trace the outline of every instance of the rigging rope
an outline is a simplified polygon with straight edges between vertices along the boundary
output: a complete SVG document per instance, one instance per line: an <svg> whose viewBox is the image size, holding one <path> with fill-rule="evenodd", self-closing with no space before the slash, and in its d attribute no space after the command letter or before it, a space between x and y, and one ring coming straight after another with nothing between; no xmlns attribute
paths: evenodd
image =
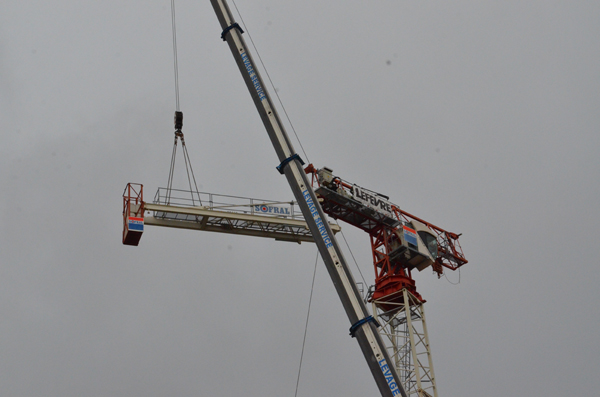
<svg viewBox="0 0 600 397"><path fill-rule="evenodd" d="M319 256L319 252L317 250L317 255L315 261L313 276L310 295L306 320L304 334L299 367L296 388L295 392L295 396L297 396L302 365L303 357L305 346L310 313L312 298L314 289L314 285L316 276L317 265Z"/></svg>
<svg viewBox="0 0 600 397"><path fill-rule="evenodd" d="M305 158L309 164L311 163L307 154L292 123L290 118L284 105L273 83L266 67L254 42L250 33L236 4L235 0L232 0L237 13L251 42L253 48L259 60L273 90L283 111L298 142L303 153Z"/></svg>
<svg viewBox="0 0 600 397"><path fill-rule="evenodd" d="M168 181L166 191L165 204L168 205L170 204L171 194L172 185L173 179L173 174L175 163L177 144L177 136L175 136L174 141L174 146L173 144L171 163L170 165Z"/></svg>
<svg viewBox="0 0 600 397"><path fill-rule="evenodd" d="M165 198L165 202L168 206L171 201L175 163L177 150L177 140L181 140L183 154L186 171L192 202L192 206L196 206L196 200L202 205L195 177L185 142L182 130L183 126L183 114L180 109L179 88L178 63L177 51L176 28L175 5L175 0L171 0L171 12L173 44L174 71L175 81L175 96L176 108L174 120L175 128L175 133L174 142ZM197 199L194 196L194 192L196 193ZM195 189L192 186L192 180Z"/></svg>
<svg viewBox="0 0 600 397"><path fill-rule="evenodd" d="M175 85L176 107L176 111L180 111L179 94L179 88L178 65L177 49L176 30L175 7L175 0L171 0L172 27L173 47L174 65Z"/></svg>
<svg viewBox="0 0 600 397"><path fill-rule="evenodd" d="M367 286L366 280L365 279L354 255L346 238L343 232L343 230L340 230L340 234L341 234L350 253L352 257L356 267L362 279L365 286ZM339 223L336 219L336 223L339 227Z"/></svg>

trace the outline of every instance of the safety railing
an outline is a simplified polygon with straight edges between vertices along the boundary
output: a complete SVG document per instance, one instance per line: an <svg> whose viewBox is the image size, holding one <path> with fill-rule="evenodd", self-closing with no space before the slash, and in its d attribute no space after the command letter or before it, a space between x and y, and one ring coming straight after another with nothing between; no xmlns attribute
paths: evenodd
<svg viewBox="0 0 600 397"><path fill-rule="evenodd" d="M132 183L128 183L124 191L123 196L123 216L130 216L143 217L143 185L139 184ZM134 212L131 212L131 203L138 206Z"/></svg>
<svg viewBox="0 0 600 397"><path fill-rule="evenodd" d="M243 214L280 217L292 219L303 220L304 218L299 207L295 201L278 201L244 197L174 189L158 188L153 201L154 204L206 209Z"/></svg>

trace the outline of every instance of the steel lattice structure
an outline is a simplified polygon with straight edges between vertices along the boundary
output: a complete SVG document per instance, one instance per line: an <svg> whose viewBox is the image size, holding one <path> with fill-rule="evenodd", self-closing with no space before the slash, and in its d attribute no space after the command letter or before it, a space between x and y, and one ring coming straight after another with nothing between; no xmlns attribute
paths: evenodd
<svg viewBox="0 0 600 397"><path fill-rule="evenodd" d="M406 392L409 396L426 397L438 397L428 336L423 302L407 289L403 289L392 296L372 301L374 316L380 324L380 333L387 344L389 354L403 383Z"/></svg>

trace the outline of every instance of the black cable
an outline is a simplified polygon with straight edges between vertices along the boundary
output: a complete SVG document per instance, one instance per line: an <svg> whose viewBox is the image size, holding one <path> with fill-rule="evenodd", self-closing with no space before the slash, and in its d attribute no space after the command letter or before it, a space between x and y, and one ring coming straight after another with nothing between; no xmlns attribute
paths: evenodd
<svg viewBox="0 0 600 397"><path fill-rule="evenodd" d="M314 289L314 285L316 276L317 265L319 256L319 252L317 252L313 274L311 289L309 300L307 315L305 326L303 341L301 354L296 386L295 395L296 397L298 390L300 377L302 365L303 357L305 346L310 313L312 298Z"/></svg>
<svg viewBox="0 0 600 397"><path fill-rule="evenodd" d="M177 144L177 136L175 136L174 142L170 167L168 180L166 193L165 194L165 204L168 205L170 204L171 193L172 187L173 178L175 163Z"/></svg>
<svg viewBox="0 0 600 397"><path fill-rule="evenodd" d="M175 123L175 138L167 187L166 200L166 205L170 204L174 173L175 162L177 147L177 140L181 138L182 148L188 181L192 200L192 205L195 206L194 190L192 187L192 179L193 179L196 195L201 206L202 204L198 190L196 179L194 174L182 131L181 130L183 125L182 121L183 115L180 110L179 86L178 67L178 57L176 33L176 23L175 0L171 0L172 31L173 43L174 77L175 75L175 98L176 102Z"/></svg>
<svg viewBox="0 0 600 397"><path fill-rule="evenodd" d="M175 1L171 0L172 27L173 45L174 66L175 82L176 107L176 111L180 111L179 94L178 64L177 49L176 30L175 7Z"/></svg>
<svg viewBox="0 0 600 397"><path fill-rule="evenodd" d="M199 193L197 184L190 158L186 146L183 146L184 154L184 155L187 159L187 163L189 163L189 170L191 174L193 182L194 182L195 192L197 195L198 200L200 205L202 205L202 201L200 197L200 193ZM194 191L192 189L191 182L190 185L190 189L192 192L192 198Z"/></svg>
<svg viewBox="0 0 600 397"><path fill-rule="evenodd" d="M264 63L256 46L248 29L236 4L235 0L232 0L235 8L246 31L259 60L272 88L274 93L277 98L289 124L295 136L308 163L311 163L307 154L292 123L284 105L283 104L281 99L272 81Z"/></svg>
<svg viewBox="0 0 600 397"><path fill-rule="evenodd" d="M355 264L362 279L365 286L366 288L367 284L366 281L358 264L356 260L348 242L347 241L343 232L343 230L340 230L340 232L352 257ZM339 227L339 223L336 220L336 225L337 223Z"/></svg>

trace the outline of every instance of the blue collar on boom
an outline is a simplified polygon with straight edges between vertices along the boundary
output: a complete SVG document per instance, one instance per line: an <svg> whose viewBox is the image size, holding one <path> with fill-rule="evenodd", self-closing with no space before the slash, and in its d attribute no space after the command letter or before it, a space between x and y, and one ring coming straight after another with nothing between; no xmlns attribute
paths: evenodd
<svg viewBox="0 0 600 397"><path fill-rule="evenodd" d="M280 174L284 174L284 169L286 165L293 160L296 159L300 161L301 165L302 165L306 164L304 162L297 153L289 157L282 161L280 165L276 167Z"/></svg>
<svg viewBox="0 0 600 397"><path fill-rule="evenodd" d="M355 333L358 328L364 324L369 322L373 322L378 328L380 325L375 319L373 316L368 316L358 321L350 327L349 332L350 330L350 335L353 339L355 337Z"/></svg>
<svg viewBox="0 0 600 397"><path fill-rule="evenodd" d="M234 28L236 28L242 35L244 32L242 28L241 28L237 22L236 22L224 29L221 35L222 40L225 41L226 41L226 36L229 31Z"/></svg>

